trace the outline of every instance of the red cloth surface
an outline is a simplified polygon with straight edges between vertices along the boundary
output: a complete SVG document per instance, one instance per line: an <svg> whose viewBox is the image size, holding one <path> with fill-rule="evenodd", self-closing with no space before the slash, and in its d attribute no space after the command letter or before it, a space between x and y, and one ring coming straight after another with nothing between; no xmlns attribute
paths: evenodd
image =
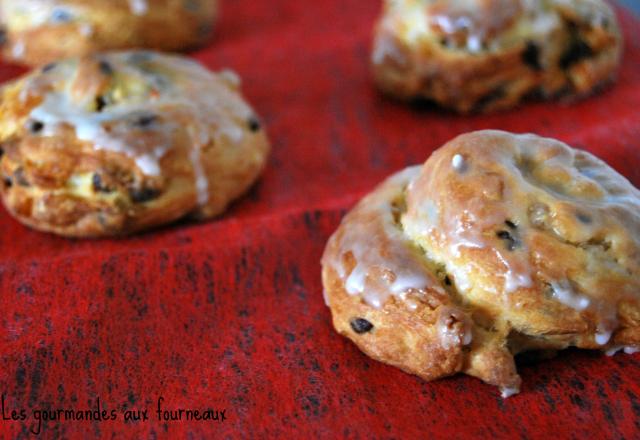
<svg viewBox="0 0 640 440"><path fill-rule="evenodd" d="M519 367L523 380L522 394L503 401L496 389L470 377L458 376L429 383L372 360L331 329L330 314L323 302L319 260L327 239L354 202L387 175L407 165L424 161L434 149L457 134L477 129L494 128L552 136L595 153L639 186L640 178L640 21L619 11L626 36L624 64L617 84L594 98L569 106L557 103L530 103L512 112L466 117L394 103L377 94L367 69L372 27L379 10L378 1L328 0L321 2L275 0L267 2L226 1L214 40L208 48L193 55L213 69L229 66L242 75L246 96L264 119L274 148L267 172L253 191L219 219L202 224L182 223L126 239L90 241L70 240L31 231L0 211L0 391L5 397L5 417L14 409L25 409L26 422L0 420L0 438L29 437L29 430L37 427L33 409L96 409L117 410L117 421L71 421L42 423L42 438L76 438L99 434L106 438L198 438L204 436L240 438L373 438L455 438L461 436L539 438L637 438L640 431L640 354L609 357L593 352L570 350L547 362ZM156 410L159 396L164 397L163 409L225 409L226 421L158 421ZM148 409L149 421L124 422L122 410ZM21 72L16 67L0 66L0 79L8 79Z"/></svg>

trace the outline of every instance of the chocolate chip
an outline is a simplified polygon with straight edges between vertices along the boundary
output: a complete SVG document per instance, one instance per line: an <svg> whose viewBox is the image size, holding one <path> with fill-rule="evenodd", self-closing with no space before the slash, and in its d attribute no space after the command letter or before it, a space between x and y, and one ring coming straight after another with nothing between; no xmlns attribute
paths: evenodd
<svg viewBox="0 0 640 440"><path fill-rule="evenodd" d="M472 109L472 112L479 112L484 110L490 105L504 98L506 94L504 86L500 85L477 100Z"/></svg>
<svg viewBox="0 0 640 440"><path fill-rule="evenodd" d="M452 283L450 278L447 274L444 279L444 281L445 285L450 286L452 285Z"/></svg>
<svg viewBox="0 0 640 440"><path fill-rule="evenodd" d="M505 223L509 228L513 230L517 229L517 225L511 221L510 220L506 220Z"/></svg>
<svg viewBox="0 0 640 440"><path fill-rule="evenodd" d="M184 0L183 5L184 9L191 12L195 12L199 10L199 6L200 6L199 2L195 0Z"/></svg>
<svg viewBox="0 0 640 440"><path fill-rule="evenodd" d="M111 64L104 60L100 60L99 63L99 68L102 73L106 75L112 75L114 71L112 66L111 65Z"/></svg>
<svg viewBox="0 0 640 440"><path fill-rule="evenodd" d="M370 322L363 318L355 318L350 321L350 325L354 332L355 332L359 334L366 333L372 330L374 326Z"/></svg>
<svg viewBox="0 0 640 440"><path fill-rule="evenodd" d="M138 189L131 189L129 192L132 201L136 203L143 203L149 201L158 197L160 193L157 189L143 187Z"/></svg>
<svg viewBox="0 0 640 440"><path fill-rule="evenodd" d="M21 186L27 187L31 185L30 184L26 178L24 174L24 170L23 168L19 168L14 171L14 178L17 183Z"/></svg>
<svg viewBox="0 0 640 440"><path fill-rule="evenodd" d="M0 150L0 157L1 159L4 154L4 151L1 147Z"/></svg>
<svg viewBox="0 0 640 440"><path fill-rule="evenodd" d="M505 230L501 230L496 233L497 237L505 241L505 244L508 250L511 251L515 250L519 245L518 241L507 231Z"/></svg>
<svg viewBox="0 0 640 440"><path fill-rule="evenodd" d="M44 128L44 124L40 121L36 120L30 120L28 123L28 130L32 133L39 133Z"/></svg>
<svg viewBox="0 0 640 440"><path fill-rule="evenodd" d="M11 178L9 177L4 177L3 181L4 185L6 188L10 188L13 186L13 182Z"/></svg>
<svg viewBox="0 0 640 440"><path fill-rule="evenodd" d="M566 69L571 66L586 58L592 57L594 54L593 50L587 43L580 39L576 38L565 52L561 58L559 64L562 69Z"/></svg>
<svg viewBox="0 0 640 440"><path fill-rule="evenodd" d="M258 119L254 117L252 117L248 120L248 124L249 128L252 132L256 132L260 130L261 126L261 125Z"/></svg>
<svg viewBox="0 0 640 440"><path fill-rule="evenodd" d="M95 192L100 192L107 193L113 191L108 186L104 184L101 177L99 173L94 173L92 177L92 186Z"/></svg>
<svg viewBox="0 0 640 440"><path fill-rule="evenodd" d="M134 125L144 128L147 127L151 125L158 120L158 116L153 114L146 114L148 115L144 115L140 116L135 120Z"/></svg>
<svg viewBox="0 0 640 440"><path fill-rule="evenodd" d="M107 101L104 96L100 95L101 96L96 97L95 104L96 112L101 112L107 105Z"/></svg>
<svg viewBox="0 0 640 440"><path fill-rule="evenodd" d="M576 214L576 216L580 222L581 222L584 224L589 224L592 222L592 218L589 216L583 213L580 213L580 212Z"/></svg>
<svg viewBox="0 0 640 440"><path fill-rule="evenodd" d="M212 30L212 26L211 23L207 22L206 23L202 23L198 26L197 31L198 36L201 37L205 37L209 36Z"/></svg>
<svg viewBox="0 0 640 440"><path fill-rule="evenodd" d="M528 41L525 49L522 55L522 59L525 64L532 69L539 72L542 68L539 58L539 50L538 45L530 41Z"/></svg>
<svg viewBox="0 0 640 440"><path fill-rule="evenodd" d="M42 71L44 73L46 73L54 69L57 65L56 63L50 63L43 66Z"/></svg>

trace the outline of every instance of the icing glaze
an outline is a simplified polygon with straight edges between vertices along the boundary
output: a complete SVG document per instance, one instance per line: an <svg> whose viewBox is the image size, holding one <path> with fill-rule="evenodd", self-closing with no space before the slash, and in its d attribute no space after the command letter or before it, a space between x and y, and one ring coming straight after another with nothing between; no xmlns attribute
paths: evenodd
<svg viewBox="0 0 640 440"><path fill-rule="evenodd" d="M343 258L339 261L325 262L336 268L340 276L345 279L345 289L349 295L361 295L366 303L375 308L381 308L392 294L404 300L409 292L418 292L428 288L445 293L425 266L420 252L400 230L394 219L393 201L400 197L411 180L418 172L420 167L411 167L390 178L373 193L367 197L345 218L344 222L358 221L359 227L345 227L342 236L332 238L339 247L337 254ZM344 257L350 254L356 265L350 270ZM407 306L415 308L416 304L407 301Z"/></svg>
<svg viewBox="0 0 640 440"><path fill-rule="evenodd" d="M501 389L501 397L504 398L508 398L514 395L519 393L519 388L505 387Z"/></svg>
<svg viewBox="0 0 640 440"><path fill-rule="evenodd" d="M563 25L557 12L533 0L442 0L420 1L398 0L400 1L389 1L392 10L387 21L390 25L396 21L400 22L404 39L411 43L424 38L439 38L446 47L453 49L464 49L472 53L478 53L485 50L497 50L504 44L514 40L508 36L529 34L533 38L542 38Z"/></svg>
<svg viewBox="0 0 640 440"><path fill-rule="evenodd" d="M591 300L588 297L575 293L568 280L562 280L560 281L551 283L553 298L567 306L579 311L585 310L591 304Z"/></svg>
<svg viewBox="0 0 640 440"><path fill-rule="evenodd" d="M619 346L614 346L604 351L607 356L612 356L621 351L622 351L626 354L634 354L640 351L640 348L632 346L621 346L617 345Z"/></svg>
<svg viewBox="0 0 640 440"><path fill-rule="evenodd" d="M148 7L147 0L129 0L130 9L133 14L138 15L143 15L147 13L148 11Z"/></svg>
<svg viewBox="0 0 640 440"><path fill-rule="evenodd" d="M442 347L446 349L454 347L464 346L470 344L472 340L471 324L466 316L458 310L444 305L439 311L439 316L436 324L436 328Z"/></svg>
<svg viewBox="0 0 640 440"><path fill-rule="evenodd" d="M234 77L228 72L219 77L194 61L174 56L154 54L147 52L120 52L103 57L119 80L137 85L136 92L106 105L99 112L95 108L95 95L77 97L72 91L78 75L77 61L60 62L53 71L31 76L21 97L44 94L42 102L29 113L29 120L36 120L45 124L40 136L51 136L66 128L74 129L78 139L85 141L97 149L123 154L133 159L142 173L153 176L161 175L161 160L174 146L176 133L185 127L193 143L189 156L192 162L198 202L202 205L208 201L208 182L202 164L201 149L217 139L234 144L243 142L246 122L254 113L230 85ZM136 127L135 121L152 114L150 122L142 127Z"/></svg>

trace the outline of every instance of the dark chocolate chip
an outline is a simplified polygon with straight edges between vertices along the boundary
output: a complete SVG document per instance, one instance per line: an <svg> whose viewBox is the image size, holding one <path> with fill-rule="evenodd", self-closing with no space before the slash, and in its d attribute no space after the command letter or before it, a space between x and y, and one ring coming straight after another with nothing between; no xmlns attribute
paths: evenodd
<svg viewBox="0 0 640 440"><path fill-rule="evenodd" d="M510 220L506 220L505 223L509 228L513 230L517 229L517 225L513 222Z"/></svg>
<svg viewBox="0 0 640 440"><path fill-rule="evenodd" d="M95 107L97 112L101 112L107 105L107 101L104 96L100 95L101 96L96 97L95 103Z"/></svg>
<svg viewBox="0 0 640 440"><path fill-rule="evenodd" d="M580 212L576 214L576 216L580 222L581 222L584 224L589 224L592 222L592 218L589 216L583 213L580 213Z"/></svg>
<svg viewBox="0 0 640 440"><path fill-rule="evenodd" d="M183 5L184 9L191 12L195 12L199 10L199 6L200 6L199 2L195 0L184 0Z"/></svg>
<svg viewBox="0 0 640 440"><path fill-rule="evenodd" d="M43 66L42 71L44 73L46 73L54 69L57 65L56 63L50 63Z"/></svg>
<svg viewBox="0 0 640 440"><path fill-rule="evenodd" d="M562 69L566 69L571 66L586 58L592 57L594 54L593 50L587 43L580 39L575 39L571 44L564 54L560 60L560 66Z"/></svg>
<svg viewBox="0 0 640 440"><path fill-rule="evenodd" d="M447 286L451 286L452 284L450 277L447 274L444 279L444 282Z"/></svg>
<svg viewBox="0 0 640 440"><path fill-rule="evenodd" d="M36 120L30 120L28 124L28 130L32 133L39 133L44 128L44 124L40 121Z"/></svg>
<svg viewBox="0 0 640 440"><path fill-rule="evenodd" d="M143 187L139 189L131 189L129 192L132 201L136 203L143 203L149 201L158 197L160 193L157 189Z"/></svg>
<svg viewBox="0 0 640 440"><path fill-rule="evenodd" d="M366 333L372 330L374 325L367 320L363 318L355 318L350 321L350 325L354 332L359 334Z"/></svg>
<svg viewBox="0 0 640 440"><path fill-rule="evenodd" d="M252 132L256 132L260 130L261 126L261 125L258 119L254 117L251 117L248 121L249 128Z"/></svg>
<svg viewBox="0 0 640 440"><path fill-rule="evenodd" d="M158 120L158 116L153 114L146 114L148 115L143 115L138 117L135 121L134 124L139 127L145 128L151 125Z"/></svg>
<svg viewBox="0 0 640 440"><path fill-rule="evenodd" d="M519 245L518 241L507 231L505 230L501 230L496 233L497 237L505 241L505 244L508 250L511 251L515 250L518 246Z"/></svg>
<svg viewBox="0 0 640 440"><path fill-rule="evenodd" d="M113 190L103 183L101 176L97 173L94 173L92 177L92 185L95 192L110 192Z"/></svg>
<svg viewBox="0 0 640 440"><path fill-rule="evenodd" d="M110 63L104 60L100 60L99 63L99 67L101 72L106 75L112 75L114 71L113 68Z"/></svg>
<svg viewBox="0 0 640 440"><path fill-rule="evenodd" d="M13 182L11 178L9 177L4 177L3 182L6 188L9 188L13 186Z"/></svg>
<svg viewBox="0 0 640 440"><path fill-rule="evenodd" d="M0 150L0 158L4 155L4 151L1 147Z"/></svg>
<svg viewBox="0 0 640 440"><path fill-rule="evenodd" d="M17 183L21 186L25 186L26 187L30 186L30 185L24 174L24 170L23 168L19 168L14 171L14 178Z"/></svg>
<svg viewBox="0 0 640 440"><path fill-rule="evenodd" d="M211 24L212 23L207 22L206 23L202 23L198 26L197 31L198 36L201 37L205 37L209 36L213 28Z"/></svg>
<svg viewBox="0 0 640 440"><path fill-rule="evenodd" d="M525 64L532 69L539 72L542 68L539 57L539 50L538 45L530 41L528 41L525 49L522 55L522 59Z"/></svg>
<svg viewBox="0 0 640 440"><path fill-rule="evenodd" d="M487 108L489 105L494 103L505 97L505 90L503 85L501 85L496 88L478 99L473 107L472 112L479 112Z"/></svg>

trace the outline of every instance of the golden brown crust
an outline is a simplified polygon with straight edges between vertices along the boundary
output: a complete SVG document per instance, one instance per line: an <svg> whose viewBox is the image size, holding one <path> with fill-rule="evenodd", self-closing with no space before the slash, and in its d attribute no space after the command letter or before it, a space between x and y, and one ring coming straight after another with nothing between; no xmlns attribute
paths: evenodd
<svg viewBox="0 0 640 440"><path fill-rule="evenodd" d="M37 229L68 236L89 237L127 234L170 222L187 215L202 219L221 214L230 202L246 191L263 169L269 149L269 143L256 115L239 93L239 79L231 71L213 74L194 61L185 58L141 51L130 51L93 55L85 58L63 61L34 72L7 85L0 91L0 174L3 180L0 193L9 211L22 222Z"/></svg>
<svg viewBox="0 0 640 440"><path fill-rule="evenodd" d="M5 59L28 65L40 65L59 59L85 55L109 49L146 48L169 51L181 51L204 44L210 36L217 9L217 0L4 0L0 0L0 20L5 36L2 52Z"/></svg>
<svg viewBox="0 0 640 440"><path fill-rule="evenodd" d="M495 131L483 131L460 136L434 153L423 167L413 167L390 178L351 210L329 242L322 259L326 301L331 309L335 328L375 359L386 362L429 380L463 371L502 388L505 395L518 391L520 382L512 356L526 350L557 350L572 346L611 352L626 347L627 352L640 348L640 192L603 162L584 151L574 150L560 142L531 135L516 135Z"/></svg>
<svg viewBox="0 0 640 440"><path fill-rule="evenodd" d="M600 0L545 0L537 3L524 0L459 0L452 2L441 0L387 0L384 13L377 26L372 59L373 72L377 85L388 94L404 100L419 98L431 100L444 107L460 112L490 111L512 107L529 96L571 99L587 95L613 79L618 68L621 52L622 38L614 13L606 3Z"/></svg>

